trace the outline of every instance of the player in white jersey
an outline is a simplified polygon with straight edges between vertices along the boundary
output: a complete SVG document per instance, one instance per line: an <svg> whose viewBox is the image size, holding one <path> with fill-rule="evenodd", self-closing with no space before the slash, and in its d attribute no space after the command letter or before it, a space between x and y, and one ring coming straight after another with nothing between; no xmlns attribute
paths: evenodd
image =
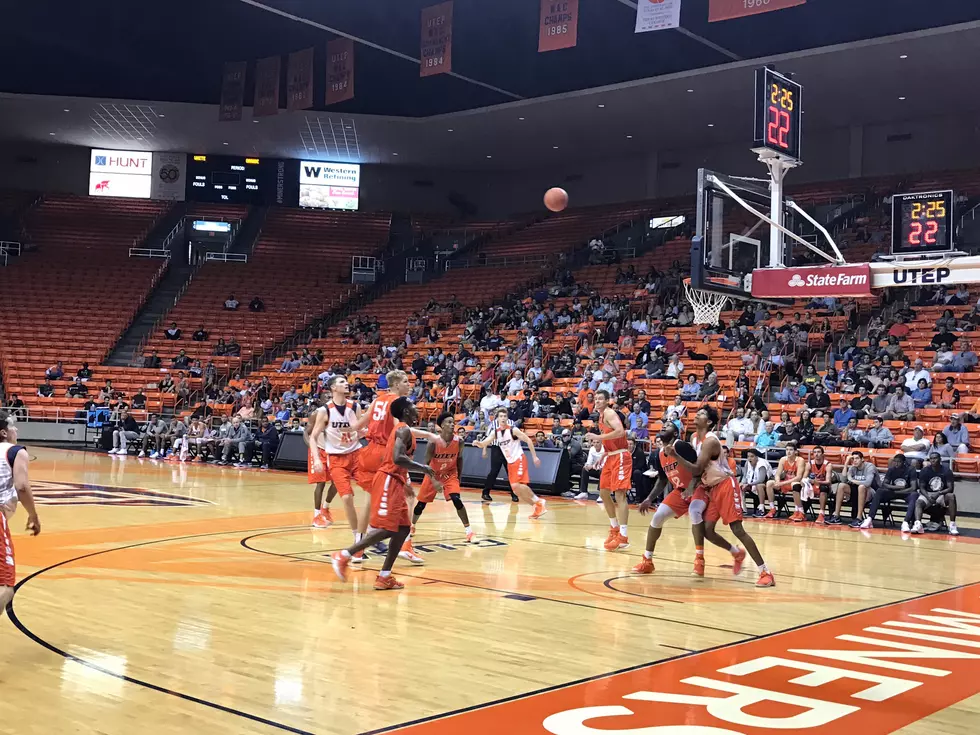
<svg viewBox="0 0 980 735"><path fill-rule="evenodd" d="M304 428L303 439L308 448L308 484L315 484L314 497L314 513L311 525L316 528L326 528L334 523L329 505L337 493L336 486L330 480L326 468L327 459L324 451L309 439L316 422L317 416L324 413L326 409L321 405L308 418ZM313 456L314 452L320 454L320 471L313 471ZM324 489L330 483L325 502L323 497Z"/></svg>
<svg viewBox="0 0 980 735"><path fill-rule="evenodd" d="M17 445L17 429L13 419L7 412L0 411L0 611L4 610L13 597L16 580L14 551L9 524L19 500L27 510L28 518L26 528L35 536L40 533L40 524L30 486L28 471L29 458L24 447Z"/></svg>
<svg viewBox="0 0 980 735"><path fill-rule="evenodd" d="M495 416L497 428L481 441L474 442L474 446L481 447L485 458L487 449L495 440L508 465L508 477L512 491L522 500L531 504L533 509L530 519L541 518L547 511L545 501L536 495L529 486L529 474L521 442L527 443L535 466L541 466L532 440L519 429L509 422L507 409L502 407L497 409Z"/></svg>

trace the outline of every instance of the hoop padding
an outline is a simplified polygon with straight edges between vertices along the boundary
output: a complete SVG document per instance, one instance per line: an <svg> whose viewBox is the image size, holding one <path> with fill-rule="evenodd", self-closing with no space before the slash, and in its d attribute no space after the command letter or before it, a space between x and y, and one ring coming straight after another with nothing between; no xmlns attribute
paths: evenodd
<svg viewBox="0 0 980 735"><path fill-rule="evenodd" d="M685 294L694 311L694 323L699 324L708 324L713 325L718 324L721 314L731 297L721 293L696 288L691 285L689 279L684 279Z"/></svg>

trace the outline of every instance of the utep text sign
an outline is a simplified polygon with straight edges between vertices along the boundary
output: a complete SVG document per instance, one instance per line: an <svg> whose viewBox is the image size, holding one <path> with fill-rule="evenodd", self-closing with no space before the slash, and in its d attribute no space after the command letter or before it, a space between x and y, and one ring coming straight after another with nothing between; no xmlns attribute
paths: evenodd
<svg viewBox="0 0 980 735"><path fill-rule="evenodd" d="M509 735L760 735L777 731L809 735L882 735L896 731L980 692L980 583L838 618L778 634L618 673L395 730L413 735L449 735L496 732L504 722Z"/></svg>

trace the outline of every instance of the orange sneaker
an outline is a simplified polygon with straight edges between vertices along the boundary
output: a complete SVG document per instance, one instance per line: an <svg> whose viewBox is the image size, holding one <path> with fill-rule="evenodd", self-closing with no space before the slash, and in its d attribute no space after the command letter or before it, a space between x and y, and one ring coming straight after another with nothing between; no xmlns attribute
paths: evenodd
<svg viewBox="0 0 980 735"><path fill-rule="evenodd" d="M613 550L626 550L630 548L630 544L627 536L623 536L621 532L618 537L619 541L618 546Z"/></svg>
<svg viewBox="0 0 980 735"><path fill-rule="evenodd" d="M312 522L313 527L322 529L327 528L333 523L329 511L321 510L315 513Z"/></svg>
<svg viewBox="0 0 980 735"><path fill-rule="evenodd" d="M818 524L825 524L825 515L824 513L820 513L817 517L815 523Z"/></svg>
<svg viewBox="0 0 980 735"><path fill-rule="evenodd" d="M546 506L546 501L542 499L535 503L534 504L534 510L529 517L531 519L537 519L541 517L548 512Z"/></svg>
<svg viewBox="0 0 980 735"><path fill-rule="evenodd" d="M379 575L376 579L374 586L374 590L398 590L402 589L406 586L389 574L386 578Z"/></svg>
<svg viewBox="0 0 980 735"><path fill-rule="evenodd" d="M700 577L704 577L705 573L705 560L703 555L696 555L693 571L693 575Z"/></svg>
<svg viewBox="0 0 980 735"><path fill-rule="evenodd" d="M350 563L361 564L365 559L363 551L359 551L354 554L353 555L350 560Z"/></svg>
<svg viewBox="0 0 980 735"><path fill-rule="evenodd" d="M416 565L423 565L425 562L423 558L415 552L413 545L410 539L404 542L398 556L407 560Z"/></svg>
<svg viewBox="0 0 980 735"><path fill-rule="evenodd" d="M466 535L466 542L471 544L476 542L475 539L475 534L473 531L469 531Z"/></svg>
<svg viewBox="0 0 980 735"><path fill-rule="evenodd" d="M332 554L332 567L337 577L343 582L347 582L347 568L351 558L343 556L343 553L338 551Z"/></svg>
<svg viewBox="0 0 980 735"><path fill-rule="evenodd" d="M739 548L737 552L733 556L733 574L737 576L742 570L744 561L746 557L746 550Z"/></svg>
<svg viewBox="0 0 980 735"><path fill-rule="evenodd" d="M645 557L631 569L632 572L638 574L650 574L654 572L655 566L652 560Z"/></svg>
<svg viewBox="0 0 980 735"><path fill-rule="evenodd" d="M618 528L611 528L609 534L604 542L604 548L607 550L613 550L619 547L620 535Z"/></svg>
<svg viewBox="0 0 980 735"><path fill-rule="evenodd" d="M775 519L776 515L776 511L777 512L775 507L774 507L762 518L766 519Z"/></svg>
<svg viewBox="0 0 980 735"><path fill-rule="evenodd" d="M789 520L796 523L802 522L806 520L804 513L801 511L797 510L790 516Z"/></svg>
<svg viewBox="0 0 980 735"><path fill-rule="evenodd" d="M774 587L775 585L774 577L771 572L765 571L761 572L755 586L758 587Z"/></svg>

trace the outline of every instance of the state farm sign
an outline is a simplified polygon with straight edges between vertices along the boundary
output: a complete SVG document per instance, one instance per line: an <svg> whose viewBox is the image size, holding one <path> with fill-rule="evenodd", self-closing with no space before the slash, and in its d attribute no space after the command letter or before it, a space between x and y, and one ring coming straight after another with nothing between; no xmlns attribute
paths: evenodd
<svg viewBox="0 0 980 735"><path fill-rule="evenodd" d="M805 298L829 296L871 296L871 273L869 265L864 264L818 267L764 269L757 269L753 272L752 283L752 296L758 298Z"/></svg>

